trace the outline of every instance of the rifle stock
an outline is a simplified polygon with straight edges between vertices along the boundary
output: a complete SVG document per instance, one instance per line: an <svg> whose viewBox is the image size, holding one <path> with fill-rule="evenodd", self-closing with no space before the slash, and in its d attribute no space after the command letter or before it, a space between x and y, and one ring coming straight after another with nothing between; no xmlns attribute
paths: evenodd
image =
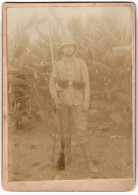
<svg viewBox="0 0 138 195"><path fill-rule="evenodd" d="M60 134L61 142L61 147L58 160L57 162L57 166L58 170L64 170L65 168L65 156L64 151L65 145L64 130L62 120L63 122L63 113L62 108L58 108L58 121Z"/></svg>

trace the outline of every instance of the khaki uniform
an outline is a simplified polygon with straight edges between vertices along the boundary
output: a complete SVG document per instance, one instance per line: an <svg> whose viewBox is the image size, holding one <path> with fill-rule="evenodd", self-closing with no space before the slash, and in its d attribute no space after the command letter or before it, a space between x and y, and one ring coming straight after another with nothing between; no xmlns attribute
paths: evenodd
<svg viewBox="0 0 138 195"><path fill-rule="evenodd" d="M78 142L81 143L87 142L88 138L87 131L87 124L86 119L85 112L82 112L82 105L84 101L89 102L90 96L89 76L87 68L87 66L83 60L73 57L69 60L65 58L59 61L55 64L55 68L53 72L52 73L50 81L50 89L52 97L55 98L57 94L56 93L55 83L54 78L55 77L60 80L77 81L84 81L85 85L84 89L76 89L71 85L70 85L66 88L59 88L59 95L63 109L64 114L63 115L64 132L66 137L70 135L71 133L71 127L70 129L71 121L71 117L75 126L76 132L78 136Z"/></svg>

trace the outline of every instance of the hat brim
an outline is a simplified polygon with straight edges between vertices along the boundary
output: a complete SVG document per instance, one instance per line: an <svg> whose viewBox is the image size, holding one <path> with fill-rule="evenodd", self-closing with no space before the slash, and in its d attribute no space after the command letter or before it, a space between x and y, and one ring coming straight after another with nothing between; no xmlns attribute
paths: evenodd
<svg viewBox="0 0 138 195"><path fill-rule="evenodd" d="M76 44L72 44L74 43L70 44L61 45L60 49L61 49L66 46L69 45L73 45L76 49Z"/></svg>

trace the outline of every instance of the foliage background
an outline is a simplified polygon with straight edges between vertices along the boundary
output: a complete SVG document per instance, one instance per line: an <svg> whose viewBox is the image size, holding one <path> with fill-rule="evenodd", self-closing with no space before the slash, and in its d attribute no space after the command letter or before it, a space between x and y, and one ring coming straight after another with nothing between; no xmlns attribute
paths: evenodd
<svg viewBox="0 0 138 195"><path fill-rule="evenodd" d="M131 26L130 7L110 7L76 8L67 7L64 9L61 7L57 8L51 7L52 8L43 7L41 8L16 8L16 13L13 8L8 8L8 62L9 78L9 109L10 113L18 122L31 116L37 112L41 119L45 119L46 112L49 112L51 101L48 86L52 65L50 42L50 37L52 40L52 44L54 59L56 61L63 57L60 50L60 43L63 36L67 34L71 35L77 44L76 56L85 60L89 70L91 87L91 108L96 109L95 112L102 111L104 106L104 111L110 113L110 117L114 122L123 127L126 120L129 120L128 128L130 128L131 98ZM93 110L91 110L93 116Z"/></svg>

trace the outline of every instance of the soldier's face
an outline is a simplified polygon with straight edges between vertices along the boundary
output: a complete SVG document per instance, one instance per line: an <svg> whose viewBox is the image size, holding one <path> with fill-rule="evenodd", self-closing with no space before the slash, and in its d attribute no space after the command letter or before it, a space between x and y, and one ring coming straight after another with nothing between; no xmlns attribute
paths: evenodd
<svg viewBox="0 0 138 195"><path fill-rule="evenodd" d="M68 57L72 56L74 54L75 50L75 49L74 45L65 45L62 49L63 53Z"/></svg>

